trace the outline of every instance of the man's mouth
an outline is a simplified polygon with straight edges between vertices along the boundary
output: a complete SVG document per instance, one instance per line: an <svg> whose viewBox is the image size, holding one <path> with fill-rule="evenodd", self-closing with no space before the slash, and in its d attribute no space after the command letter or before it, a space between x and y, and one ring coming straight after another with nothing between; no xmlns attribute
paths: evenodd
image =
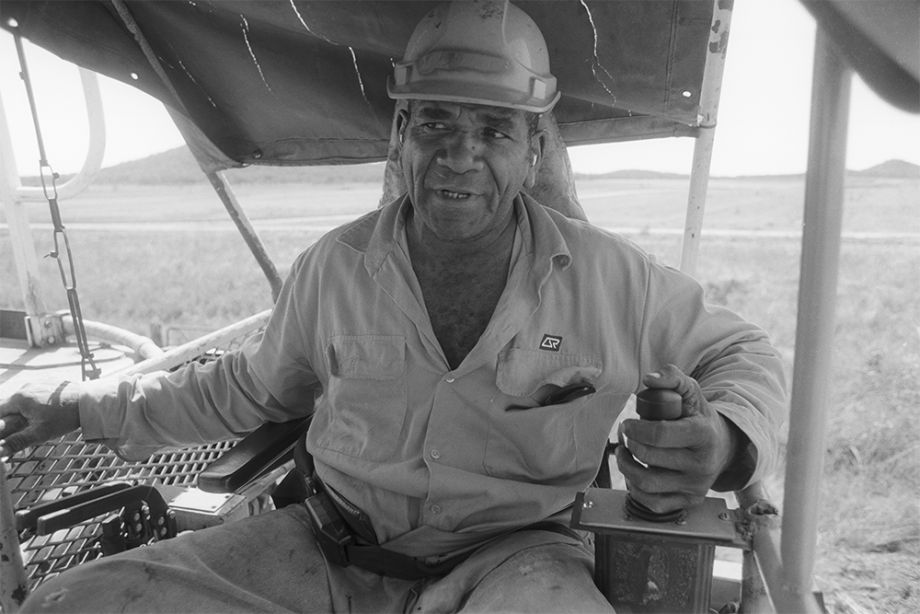
<svg viewBox="0 0 920 614"><path fill-rule="evenodd" d="M470 198L473 194L466 192L461 192L445 189L440 189L436 192L442 197L451 200L464 200Z"/></svg>

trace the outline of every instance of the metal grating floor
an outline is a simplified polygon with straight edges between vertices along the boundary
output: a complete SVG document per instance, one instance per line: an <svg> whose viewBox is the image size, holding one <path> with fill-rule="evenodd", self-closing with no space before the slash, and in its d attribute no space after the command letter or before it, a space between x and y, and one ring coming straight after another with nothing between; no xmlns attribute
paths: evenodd
<svg viewBox="0 0 920 614"><path fill-rule="evenodd" d="M30 448L10 459L8 482L16 509L23 509L35 504L54 500L112 481L129 481L141 484L183 486L194 486L197 474L235 443L225 442L158 454L143 462L131 463L120 460L103 446L82 441L76 433L58 440ZM39 536L23 535L21 543L24 564L32 587L73 566L101 556L97 541L101 533L101 517L49 535Z"/></svg>

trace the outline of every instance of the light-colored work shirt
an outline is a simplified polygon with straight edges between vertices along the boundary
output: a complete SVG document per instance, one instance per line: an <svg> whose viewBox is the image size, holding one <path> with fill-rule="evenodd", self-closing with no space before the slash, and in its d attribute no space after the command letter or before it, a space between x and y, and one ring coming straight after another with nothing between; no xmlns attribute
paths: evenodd
<svg viewBox="0 0 920 614"><path fill-rule="evenodd" d="M517 228L506 288L482 337L456 370L451 369L434 334L409 257L405 229L408 201L398 201L324 236L295 261L261 342L206 365L194 365L178 373L146 375L120 384L87 384L79 408L85 438L102 441L126 457L142 458L160 446L211 440L247 432L265 421L286 421L306 414L316 404L307 442L321 478L372 518L379 543L411 555L428 557L466 547L497 533L567 512L576 493L594 480L612 426L632 394L641 389L641 375L672 363L697 379L708 402L748 437L742 481L761 479L775 461L777 436L785 401L781 363L764 332L725 309L705 304L701 287L692 279L659 263L624 239L546 208L525 196L515 200ZM596 392L567 403L545 406L547 392L578 381L594 385Z"/></svg>

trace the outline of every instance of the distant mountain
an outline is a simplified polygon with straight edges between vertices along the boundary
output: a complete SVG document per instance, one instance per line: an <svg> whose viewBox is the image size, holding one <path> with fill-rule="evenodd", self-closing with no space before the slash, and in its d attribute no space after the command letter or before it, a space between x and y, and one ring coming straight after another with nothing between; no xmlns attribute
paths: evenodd
<svg viewBox="0 0 920 614"><path fill-rule="evenodd" d="M201 172L189 149L185 145L157 154L101 169L95 181L102 184L178 185L206 183L206 179ZM352 182L383 184L384 163L366 163L368 164L305 167L253 166L227 171L232 183L296 183L329 184ZM848 171L849 176L884 178L920 178L920 166L901 160L890 160L860 171ZM579 180L610 179L634 179L645 180L668 179L687 179L689 175L645 170L629 169L600 174L577 173L575 177ZM803 174L782 175L749 175L732 177L732 179L799 179ZM22 179L25 185L40 185L38 177L27 177Z"/></svg>
<svg viewBox="0 0 920 614"><path fill-rule="evenodd" d="M102 184L137 184L142 185L207 183L207 181L187 146L181 146L168 151L101 169L95 182ZM304 167L252 166L227 171L232 183L306 183L321 184L355 182L383 183L384 166L381 162L366 164Z"/></svg>
<svg viewBox="0 0 920 614"><path fill-rule="evenodd" d="M903 160L893 159L860 171L854 171L851 173L858 176L887 178L920 178L920 166Z"/></svg>
<svg viewBox="0 0 920 614"><path fill-rule="evenodd" d="M604 179L686 179L689 175L683 174L633 169L632 169L619 170L601 174L590 174L576 173L575 178L581 180Z"/></svg>
<svg viewBox="0 0 920 614"><path fill-rule="evenodd" d="M920 178L920 166L903 160L893 159L863 170L848 170L847 174L851 176L884 178ZM576 174L576 178L582 180L618 178L623 179L686 179L689 175L642 170L620 170L602 174ZM795 179L804 177L804 173L785 174L744 175L728 177L715 177L725 179L729 178L734 179L782 180Z"/></svg>
<svg viewBox="0 0 920 614"><path fill-rule="evenodd" d="M920 166L903 160L893 159L863 170L848 170L847 175L852 176L882 178L900 178L913 179L920 178ZM576 174L577 179L607 179L611 178L634 179L686 179L689 175L641 170L622 170L601 174ZM730 177L732 179L793 179L805 177L803 172L798 174L754 175L744 175Z"/></svg>
<svg viewBox="0 0 920 614"><path fill-rule="evenodd" d="M101 169L94 183L105 184L184 184L203 183L207 182L191 152L185 145L140 159L126 162Z"/></svg>

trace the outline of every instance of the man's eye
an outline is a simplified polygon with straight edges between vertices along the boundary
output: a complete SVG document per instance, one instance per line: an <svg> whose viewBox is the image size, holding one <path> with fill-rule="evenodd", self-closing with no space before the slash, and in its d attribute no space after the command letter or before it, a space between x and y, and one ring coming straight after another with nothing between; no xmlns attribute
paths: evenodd
<svg viewBox="0 0 920 614"><path fill-rule="evenodd" d="M426 122L422 124L422 128L429 130L443 130L447 128L446 124L442 122L436 122Z"/></svg>
<svg viewBox="0 0 920 614"><path fill-rule="evenodd" d="M486 137L493 139L504 139L509 138L508 135L498 130L491 128L487 128L484 132Z"/></svg>

